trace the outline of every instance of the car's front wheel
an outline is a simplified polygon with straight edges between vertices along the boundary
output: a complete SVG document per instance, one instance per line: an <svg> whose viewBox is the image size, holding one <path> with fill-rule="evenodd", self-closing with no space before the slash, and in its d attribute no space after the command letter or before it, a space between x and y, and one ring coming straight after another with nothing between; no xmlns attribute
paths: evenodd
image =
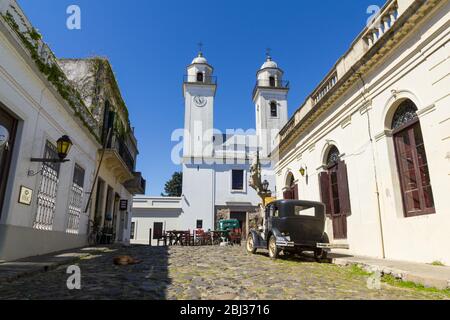
<svg viewBox="0 0 450 320"><path fill-rule="evenodd" d="M276 259L279 257L280 250L277 246L276 242L276 238L273 234L270 238L269 243L268 250L269 248L269 256L270 258L275 260Z"/></svg>
<svg viewBox="0 0 450 320"><path fill-rule="evenodd" d="M255 247L254 240L254 238L252 234L250 234L247 239L246 245L247 251L247 252L251 254L255 254L257 250Z"/></svg>

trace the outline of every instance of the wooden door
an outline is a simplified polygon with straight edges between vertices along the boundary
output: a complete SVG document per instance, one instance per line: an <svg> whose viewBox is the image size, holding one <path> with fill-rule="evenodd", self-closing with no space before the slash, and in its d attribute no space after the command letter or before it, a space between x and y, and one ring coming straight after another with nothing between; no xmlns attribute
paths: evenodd
<svg viewBox="0 0 450 320"><path fill-rule="evenodd" d="M329 170L330 178L330 201L332 217L333 226L334 238L339 239L347 239L347 217L345 213L341 209L341 202L340 191L338 176L338 165Z"/></svg>
<svg viewBox="0 0 450 320"><path fill-rule="evenodd" d="M154 223L153 234L153 238L154 240L161 239L163 235L163 223L156 222Z"/></svg>
<svg viewBox="0 0 450 320"><path fill-rule="evenodd" d="M3 201L5 194L11 161L11 158L15 139L17 122L14 118L0 108L0 141L3 141L0 145L0 218L2 214Z"/></svg>
<svg viewBox="0 0 450 320"><path fill-rule="evenodd" d="M427 214L435 213L434 201L430 178L426 153L420 123L417 121L408 127L395 133L394 137L399 176L403 199L405 217L410 217Z"/></svg>
<svg viewBox="0 0 450 320"><path fill-rule="evenodd" d="M321 196L322 200L326 207L326 215L331 218L333 227L334 239L347 239L347 218L351 213L350 198L349 193L347 171L347 166L343 161L339 161L329 168L327 172L321 173L319 177L320 181Z"/></svg>

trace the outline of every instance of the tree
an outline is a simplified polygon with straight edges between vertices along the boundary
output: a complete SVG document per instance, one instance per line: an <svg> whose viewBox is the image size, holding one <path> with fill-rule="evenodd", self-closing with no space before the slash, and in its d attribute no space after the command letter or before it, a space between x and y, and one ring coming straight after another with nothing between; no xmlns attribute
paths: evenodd
<svg viewBox="0 0 450 320"><path fill-rule="evenodd" d="M162 194L162 196L169 197L180 197L182 194L182 172L175 172L172 176L172 178L167 182L166 182L164 190L165 190L165 194Z"/></svg>

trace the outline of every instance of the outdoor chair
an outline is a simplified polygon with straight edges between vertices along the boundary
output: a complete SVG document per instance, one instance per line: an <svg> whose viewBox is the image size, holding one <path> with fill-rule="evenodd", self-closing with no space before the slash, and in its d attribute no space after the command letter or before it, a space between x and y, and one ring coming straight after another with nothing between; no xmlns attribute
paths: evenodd
<svg viewBox="0 0 450 320"><path fill-rule="evenodd" d="M190 246L191 244L191 236L190 231L188 231L184 232L181 236L181 245L184 246Z"/></svg>
<svg viewBox="0 0 450 320"><path fill-rule="evenodd" d="M229 240L231 244L235 245L241 245L242 239L242 229L234 229L229 232Z"/></svg>
<svg viewBox="0 0 450 320"><path fill-rule="evenodd" d="M195 230L195 244L200 246L205 244L206 240L206 234L203 229L199 229Z"/></svg>

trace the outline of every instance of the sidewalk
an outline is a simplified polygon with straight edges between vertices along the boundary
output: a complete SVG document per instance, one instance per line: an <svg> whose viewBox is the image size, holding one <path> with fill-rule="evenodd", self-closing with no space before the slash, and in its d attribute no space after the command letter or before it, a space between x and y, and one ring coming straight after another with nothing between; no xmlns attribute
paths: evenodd
<svg viewBox="0 0 450 320"><path fill-rule="evenodd" d="M6 282L14 280L32 274L49 271L63 265L69 265L77 262L77 261L91 257L97 253L110 252L112 249L108 247L89 247L87 248L82 248L63 251L40 256L31 257L11 262L0 262L0 284Z"/></svg>
<svg viewBox="0 0 450 320"><path fill-rule="evenodd" d="M379 259L366 257L337 254L332 254L328 255L332 263L338 265L344 266L353 265L357 265L369 272L374 272L378 271L384 274L388 274L404 281L408 281L428 287L432 287L443 290L450 289L450 267L435 266L426 264L398 261Z"/></svg>

